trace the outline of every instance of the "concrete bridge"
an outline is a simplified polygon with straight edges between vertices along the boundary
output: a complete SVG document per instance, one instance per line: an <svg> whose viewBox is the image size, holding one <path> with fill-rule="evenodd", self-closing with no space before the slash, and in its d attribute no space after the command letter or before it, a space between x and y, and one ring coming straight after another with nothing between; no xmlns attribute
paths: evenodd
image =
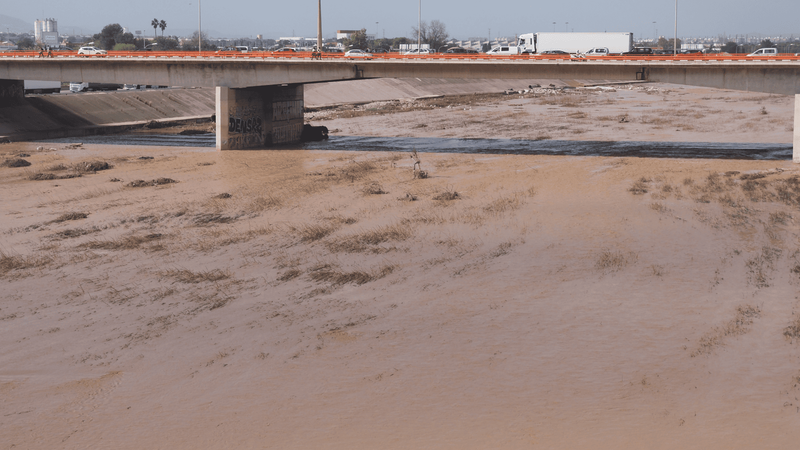
<svg viewBox="0 0 800 450"><path fill-rule="evenodd" d="M795 58L788 60L712 60L532 59L522 58L466 60L453 58L320 60L306 59L251 59L211 57L45 58L16 58L0 56L0 101L8 101L21 93L21 79L206 87L216 87L217 145L218 150L257 148L299 141L303 123L303 84L370 78L564 79L624 81L641 80L788 95L795 95L794 162L800 162L800 62Z"/></svg>

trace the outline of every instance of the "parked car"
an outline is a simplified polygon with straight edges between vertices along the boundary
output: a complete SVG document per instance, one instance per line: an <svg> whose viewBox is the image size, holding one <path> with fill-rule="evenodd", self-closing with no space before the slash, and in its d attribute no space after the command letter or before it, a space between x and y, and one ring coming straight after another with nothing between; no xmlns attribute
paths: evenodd
<svg viewBox="0 0 800 450"><path fill-rule="evenodd" d="M559 50L549 50L541 52L542 55L569 55L569 53L565 51Z"/></svg>
<svg viewBox="0 0 800 450"><path fill-rule="evenodd" d="M777 48L761 48L752 53L748 54L747 56L773 56L778 54Z"/></svg>
<svg viewBox="0 0 800 450"><path fill-rule="evenodd" d="M404 55L426 55L435 53L430 49L427 49L423 48L424 49L413 49L404 53Z"/></svg>
<svg viewBox="0 0 800 450"><path fill-rule="evenodd" d="M595 57L608 56L609 54L609 49L605 47L601 47L599 48L593 48L588 51L584 54L584 56L589 57Z"/></svg>
<svg viewBox="0 0 800 450"><path fill-rule="evenodd" d="M634 47L628 52L624 52L623 55L650 55L654 54L654 52L652 48L646 47Z"/></svg>
<svg viewBox="0 0 800 450"><path fill-rule="evenodd" d="M478 52L479 51L473 49L461 47L452 47L454 48L450 48L445 51L446 54L477 54Z"/></svg>
<svg viewBox="0 0 800 450"><path fill-rule="evenodd" d="M347 57L371 57L374 55L372 54L360 49L352 49L345 52L344 56Z"/></svg>
<svg viewBox="0 0 800 450"><path fill-rule="evenodd" d="M515 55L519 54L519 47L513 46L498 46L493 48L486 52L487 55Z"/></svg>
<svg viewBox="0 0 800 450"><path fill-rule="evenodd" d="M297 51L293 48L289 47L284 47L276 50L273 52L295 52Z"/></svg>
<svg viewBox="0 0 800 450"><path fill-rule="evenodd" d="M78 50L78 54L81 55L107 55L107 51L90 46L86 46L88 47L82 47Z"/></svg>

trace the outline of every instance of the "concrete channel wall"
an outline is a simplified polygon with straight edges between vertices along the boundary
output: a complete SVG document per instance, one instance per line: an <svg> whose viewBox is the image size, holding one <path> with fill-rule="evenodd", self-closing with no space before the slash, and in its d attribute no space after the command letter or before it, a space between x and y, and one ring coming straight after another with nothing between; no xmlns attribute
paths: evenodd
<svg viewBox="0 0 800 450"><path fill-rule="evenodd" d="M14 104L0 107L0 138L15 140L27 140L112 132L131 126L146 124L151 121L169 122L210 118L215 112L215 90L211 88L121 91L73 94L69 93L29 96ZM501 92L507 89L522 89L533 83L562 85L580 83L576 81L543 80L404 79L368 79L305 85L305 107L310 108L376 101L423 97L435 95L452 95Z"/></svg>

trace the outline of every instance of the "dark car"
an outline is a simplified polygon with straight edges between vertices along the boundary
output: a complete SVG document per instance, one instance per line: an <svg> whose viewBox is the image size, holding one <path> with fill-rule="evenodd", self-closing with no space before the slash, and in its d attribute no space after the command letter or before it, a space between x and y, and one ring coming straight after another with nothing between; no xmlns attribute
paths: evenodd
<svg viewBox="0 0 800 450"><path fill-rule="evenodd" d="M459 47L454 47L446 50L444 53L449 54L476 54L479 52L476 50L467 48Z"/></svg>
<svg viewBox="0 0 800 450"><path fill-rule="evenodd" d="M624 52L623 55L649 55L654 54L654 52L652 48L646 47L635 47L637 48L633 48L628 52Z"/></svg>
<svg viewBox="0 0 800 450"><path fill-rule="evenodd" d="M542 55L569 55L569 53L565 51L559 50L549 50L541 52Z"/></svg>

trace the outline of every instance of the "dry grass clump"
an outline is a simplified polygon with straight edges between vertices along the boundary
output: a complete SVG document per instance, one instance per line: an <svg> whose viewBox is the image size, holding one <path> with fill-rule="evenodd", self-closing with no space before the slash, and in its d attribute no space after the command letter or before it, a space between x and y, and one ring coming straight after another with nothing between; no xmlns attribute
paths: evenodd
<svg viewBox="0 0 800 450"><path fill-rule="evenodd" d="M308 243L317 241L324 238L338 230L339 226L328 224L329 225L315 224L303 224L296 226L290 226L289 229L300 237L301 242Z"/></svg>
<svg viewBox="0 0 800 450"><path fill-rule="evenodd" d="M132 187L132 188L153 186L164 185L168 184L177 183L177 181L170 178L158 178L153 180L148 181L142 180L136 180L129 183L124 186L128 187Z"/></svg>
<svg viewBox="0 0 800 450"><path fill-rule="evenodd" d="M51 221L51 223L61 223L67 221L77 220L84 219L88 217L88 213L80 212L70 212L61 215L57 218Z"/></svg>
<svg viewBox="0 0 800 450"><path fill-rule="evenodd" d="M638 180L634 182L628 190L635 195L642 195L648 193L648 185L649 179L643 177Z"/></svg>
<svg viewBox="0 0 800 450"><path fill-rule="evenodd" d="M275 208L280 208L284 202L280 198L270 195L266 196L260 196L253 199L248 208L248 210L257 211L262 211Z"/></svg>
<svg viewBox="0 0 800 450"><path fill-rule="evenodd" d="M775 266L775 262L779 259L782 253L781 249L764 246L760 254L746 261L748 283L755 285L758 288L769 287L769 281L768 272L774 270Z"/></svg>
<svg viewBox="0 0 800 450"><path fill-rule="evenodd" d="M233 196L229 193L222 193L211 197L214 199L228 199L232 197Z"/></svg>
<svg viewBox="0 0 800 450"><path fill-rule="evenodd" d="M384 190L380 183L376 182L372 182L362 188L362 193L365 195L379 195L388 194L388 192Z"/></svg>
<svg viewBox="0 0 800 450"><path fill-rule="evenodd" d="M784 329L784 336L792 342L792 343L800 337L800 316L797 319Z"/></svg>
<svg viewBox="0 0 800 450"><path fill-rule="evenodd" d="M743 174L738 178L743 181L750 180L754 180L759 179L766 178L767 175L763 173L751 173L747 174Z"/></svg>
<svg viewBox="0 0 800 450"><path fill-rule="evenodd" d="M482 208L484 212L493 215L498 215L510 211L516 210L522 207L526 203L523 196L520 192L516 192L507 197L502 197L494 200Z"/></svg>
<svg viewBox="0 0 800 450"><path fill-rule="evenodd" d="M778 212L773 212L769 214L769 223L772 225L780 224L781 225L785 225L794 218L789 214L784 211L780 211Z"/></svg>
<svg viewBox="0 0 800 450"><path fill-rule="evenodd" d="M446 190L432 197L433 200L445 202L455 200L460 198L459 193L454 190Z"/></svg>
<svg viewBox="0 0 800 450"><path fill-rule="evenodd" d="M371 251L376 251L376 249L370 247L393 241L403 241L413 236L413 229L406 223L395 224L379 227L356 234L331 241L326 244L330 252L338 252L342 251L352 253Z"/></svg>
<svg viewBox="0 0 800 450"><path fill-rule="evenodd" d="M282 274L278 277L278 281L285 282L293 279L296 278L302 274L302 273L303 272L298 269L293 268L288 270Z"/></svg>
<svg viewBox="0 0 800 450"><path fill-rule="evenodd" d="M371 272L359 271L345 272L333 265L329 264L321 264L310 269L308 273L311 279L316 282L326 282L334 285L353 284L361 285L384 277L392 273L395 268L393 265L385 265Z"/></svg>
<svg viewBox="0 0 800 450"><path fill-rule="evenodd" d="M101 231L98 227L93 227L88 229L82 228L69 229L58 232L51 236L52 237L58 239L67 239L74 238L93 233Z"/></svg>
<svg viewBox="0 0 800 450"><path fill-rule="evenodd" d="M729 336L738 336L747 333L756 318L760 318L761 309L757 306L744 305L736 307L736 313L733 319L727 323L719 327L715 327L708 333L703 336L700 340L698 348L691 353L691 357L712 353L718 347L724 344L725 338Z"/></svg>
<svg viewBox="0 0 800 450"><path fill-rule="evenodd" d="M61 175L56 175L52 173L35 172L28 175L27 179L34 181L44 181L64 179L68 179L81 177L81 174L77 173L73 173Z"/></svg>
<svg viewBox="0 0 800 450"><path fill-rule="evenodd" d="M8 254L0 250L0 276L4 276L10 272L34 268L43 268L53 260L52 257L43 255L37 256L30 256L26 257L21 255L16 255Z"/></svg>
<svg viewBox="0 0 800 450"><path fill-rule="evenodd" d="M352 182L358 180L362 179L379 169L379 165L371 161L359 161L353 160L339 170L338 176Z"/></svg>
<svg viewBox="0 0 800 450"><path fill-rule="evenodd" d="M620 270L632 262L638 259L635 254L627 254L617 251L603 250L597 258L595 265L596 269L606 272L615 272Z"/></svg>
<svg viewBox="0 0 800 450"><path fill-rule="evenodd" d="M87 172L95 172L109 169L113 167L108 162L102 161L87 161L83 162L80 162L72 165L72 169L78 172L84 173Z"/></svg>
<svg viewBox="0 0 800 450"><path fill-rule="evenodd" d="M5 159L1 164L0 162L0 167L17 168L30 166L31 164L30 162L21 158L15 158L11 159Z"/></svg>
<svg viewBox="0 0 800 450"><path fill-rule="evenodd" d="M162 276L173 278L177 281L182 283L193 284L204 282L214 282L224 280L230 278L232 273L218 269L207 271L194 272L186 269L180 270L170 270L161 272Z"/></svg>
<svg viewBox="0 0 800 450"><path fill-rule="evenodd" d="M80 245L81 248L108 250L126 250L137 249L145 244L161 240L163 234L153 233L153 234L128 236L123 238L105 241L91 241Z"/></svg>
<svg viewBox="0 0 800 450"><path fill-rule="evenodd" d="M796 175L793 175L788 178L777 183L776 189L778 200L788 205L793 206L800 207L800 176Z"/></svg>
<svg viewBox="0 0 800 450"><path fill-rule="evenodd" d="M668 210L667 206L663 203L659 202L653 202L649 205L650 209L651 209L660 213L663 213L668 211Z"/></svg>
<svg viewBox="0 0 800 450"><path fill-rule="evenodd" d="M193 224L197 226L205 226L215 224L224 224L231 223L237 220L237 217L228 216L220 214L209 213L205 213L196 215L193 220Z"/></svg>

